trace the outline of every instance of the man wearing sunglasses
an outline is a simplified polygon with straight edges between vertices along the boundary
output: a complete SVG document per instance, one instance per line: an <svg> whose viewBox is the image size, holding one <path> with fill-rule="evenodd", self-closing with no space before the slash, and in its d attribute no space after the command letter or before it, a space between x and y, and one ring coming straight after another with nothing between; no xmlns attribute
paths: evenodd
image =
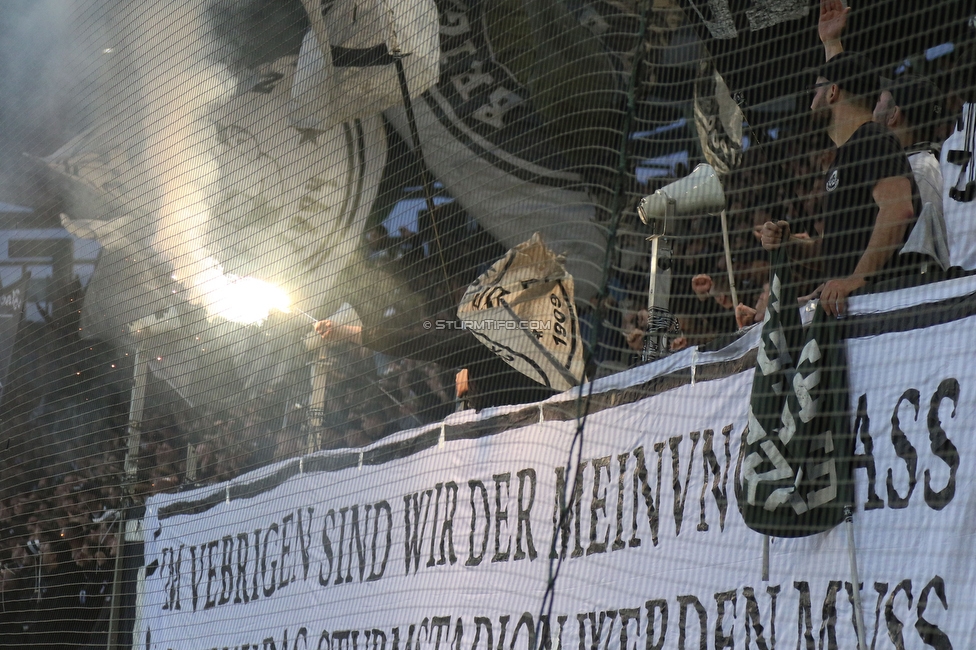
<svg viewBox="0 0 976 650"><path fill-rule="evenodd" d="M831 57L816 73L810 116L815 128L823 128L837 148L835 158L825 176L821 228L817 237L807 238L791 235L788 222L768 222L763 226L762 242L767 251L786 243L792 258L819 260L825 281L820 290L820 303L828 315L845 316L847 296L871 282L897 276L918 263L913 256L895 254L903 245L921 207L911 168L901 144L887 128L873 121L873 113L880 91L880 79L870 62L860 53L842 52Z"/></svg>
<svg viewBox="0 0 976 650"><path fill-rule="evenodd" d="M903 74L892 80L882 80L883 90L873 112L874 121L890 128L905 150L917 185L922 205L932 204L919 218L925 217L929 223L919 224L941 242L929 248L923 247L945 269L948 265L948 252L946 248L946 228L943 216L943 177L939 160L941 142L945 137L943 130L946 125L946 104L944 94L941 89L924 76L912 74ZM841 0L822 0L818 29L827 60L844 51L842 36L846 29L850 7L844 7Z"/></svg>

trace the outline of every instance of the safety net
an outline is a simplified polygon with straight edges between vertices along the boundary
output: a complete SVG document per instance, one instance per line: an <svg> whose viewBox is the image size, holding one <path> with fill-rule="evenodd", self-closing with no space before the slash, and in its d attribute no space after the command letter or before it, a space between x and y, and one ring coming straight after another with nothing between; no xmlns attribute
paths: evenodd
<svg viewBox="0 0 976 650"><path fill-rule="evenodd" d="M797 648L976 647L972 506L976 494L976 160L976 6L959 0L649 0L7 0L0 23L0 648L438 650L484 650Z"/></svg>

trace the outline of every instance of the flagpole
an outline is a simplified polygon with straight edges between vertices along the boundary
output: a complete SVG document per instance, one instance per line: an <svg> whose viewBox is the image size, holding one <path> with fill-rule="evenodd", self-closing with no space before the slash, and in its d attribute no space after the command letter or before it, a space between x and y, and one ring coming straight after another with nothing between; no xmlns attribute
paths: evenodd
<svg viewBox="0 0 976 650"><path fill-rule="evenodd" d="M433 234L443 276L445 295L450 295L450 282L437 226L432 187L433 183L425 162L404 67L403 59L410 54L402 52L395 26L392 7L388 6L385 0L378 0L379 8L389 13L388 51L393 60L409 128L409 147L416 157L420 170L420 179L424 192L426 205L430 214ZM315 0L301 0L323 57L323 63L329 70L334 66L328 32L321 11L320 3ZM331 103L334 99L330 93L328 99Z"/></svg>
<svg viewBox="0 0 976 650"><path fill-rule="evenodd" d="M415 156L420 172L421 185L423 189L425 201L430 217L435 243L444 281L444 291L447 296L451 295L449 278L437 224L436 206L434 201L432 188L433 182L425 161L415 114L409 90L403 59L410 54L402 51L396 31L393 9L383 0L379 0L380 8L386 10L389 15L389 48L390 54L394 61L395 69L406 116L410 138L409 144L411 151Z"/></svg>
<svg viewBox="0 0 976 650"><path fill-rule="evenodd" d="M733 309L739 304L736 289L733 266L729 237L729 231L726 210L723 209L720 215L725 257L729 282L730 293Z"/></svg>

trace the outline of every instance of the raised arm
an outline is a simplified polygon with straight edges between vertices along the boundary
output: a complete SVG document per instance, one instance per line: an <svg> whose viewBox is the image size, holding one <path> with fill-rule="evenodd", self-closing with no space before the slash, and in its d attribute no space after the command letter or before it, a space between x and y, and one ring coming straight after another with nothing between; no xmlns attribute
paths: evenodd
<svg viewBox="0 0 976 650"><path fill-rule="evenodd" d="M842 0L821 0L818 27L819 37L824 46L825 54L825 60L829 60L838 54L844 51L841 38L847 24L847 19L850 9Z"/></svg>

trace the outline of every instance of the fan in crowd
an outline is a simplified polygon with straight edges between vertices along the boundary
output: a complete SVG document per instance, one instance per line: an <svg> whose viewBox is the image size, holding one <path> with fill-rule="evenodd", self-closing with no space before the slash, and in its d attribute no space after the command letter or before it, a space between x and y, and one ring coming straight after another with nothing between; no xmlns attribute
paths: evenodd
<svg viewBox="0 0 976 650"><path fill-rule="evenodd" d="M873 111L873 118L875 122L890 129L907 153L923 210L918 216L924 222L919 226L933 233L938 241L927 251L944 271L949 265L943 210L943 180L939 159L941 144L947 134L946 103L943 91L926 77L905 72L892 80L882 79L882 90ZM818 32L824 47L827 60L844 52L842 35L846 28L850 9L843 7L839 0L822 0Z"/></svg>
<svg viewBox="0 0 976 650"><path fill-rule="evenodd" d="M768 222L763 226L762 243L769 251L787 243L790 256L820 266L824 284L819 289L820 303L829 315L845 315L847 296L872 281L896 276L909 268L914 260L899 253L921 208L911 168L900 144L887 128L872 121L872 112L878 93L878 80L871 64L858 53L844 52L831 58L817 73L814 98L811 107L815 119L838 148L824 184L825 193L817 237L801 239L790 236L790 225L788 221Z"/></svg>

